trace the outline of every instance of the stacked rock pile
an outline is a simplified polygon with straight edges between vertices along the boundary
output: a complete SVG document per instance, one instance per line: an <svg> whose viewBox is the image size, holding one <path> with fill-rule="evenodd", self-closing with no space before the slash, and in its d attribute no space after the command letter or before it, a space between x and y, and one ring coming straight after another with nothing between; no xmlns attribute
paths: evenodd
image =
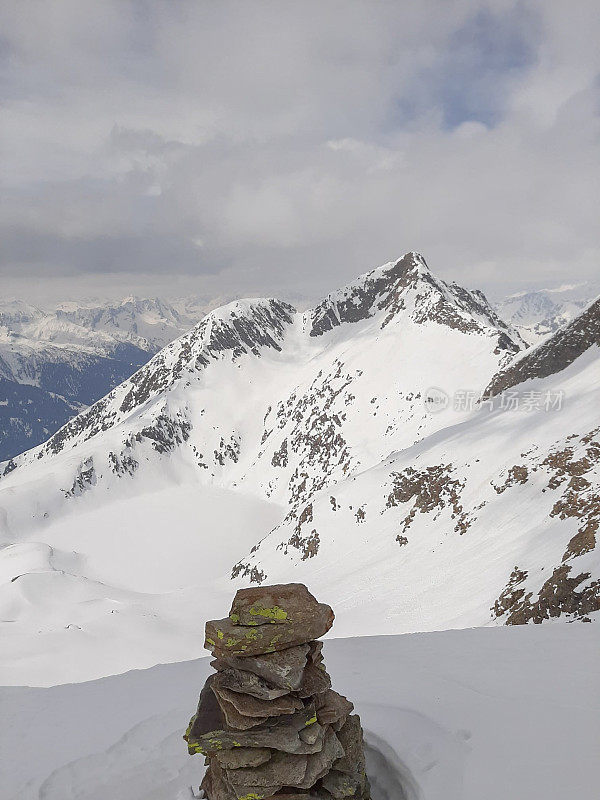
<svg viewBox="0 0 600 800"><path fill-rule="evenodd" d="M203 754L208 768L201 786L209 800L298 800L355 798L369 800L369 786L365 771L363 736L359 716L351 714L354 704L333 690L323 662L322 643L314 640L326 633L333 623L334 615L330 606L318 602L303 584L287 584L239 590L236 594L228 619L206 622L206 646L216 658L210 664L218 671L209 677L201 693L198 708L184 736L191 754Z"/></svg>

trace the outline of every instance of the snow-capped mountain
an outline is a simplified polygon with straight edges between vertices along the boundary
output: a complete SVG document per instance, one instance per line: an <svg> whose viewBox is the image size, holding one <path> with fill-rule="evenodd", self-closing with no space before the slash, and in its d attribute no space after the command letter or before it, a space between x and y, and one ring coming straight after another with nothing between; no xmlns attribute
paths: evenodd
<svg viewBox="0 0 600 800"><path fill-rule="evenodd" d="M185 309L161 299L128 297L117 303L62 303L55 309L52 321L53 327L59 331L61 325L74 324L88 332L108 334L112 339L132 344L147 352L155 353L171 341L193 326L206 312L206 308L201 306L198 301L187 304Z"/></svg>
<svg viewBox="0 0 600 800"><path fill-rule="evenodd" d="M600 283L589 281L575 285L566 285L551 289L542 289L519 293L506 297L494 306L502 318L515 327L526 341L532 345L563 327L573 319L600 294Z"/></svg>
<svg viewBox="0 0 600 800"><path fill-rule="evenodd" d="M146 300L129 298L119 303L69 303L47 310L18 301L0 303L0 423L3 433L0 443L0 460L6 459L42 442L78 412L101 397L128 377L162 347L195 324L203 314L200 303L191 302L183 312L158 299Z"/></svg>
<svg viewBox="0 0 600 800"><path fill-rule="evenodd" d="M304 580L338 610L337 634L388 633L535 620L561 614L570 619L592 618L598 608L595 553L587 525L594 525L597 346L591 344L567 367L540 379L524 372L522 410L501 407L500 398L477 405L488 384L526 347L516 330L502 321L483 295L438 280L416 252L375 269L302 313L275 299L236 301L209 313L192 330L164 348L130 378L65 425L44 444L4 464L0 488L0 529L6 545L0 554L6 580L0 596L4 619L8 619L6 682L22 682L24 668L36 683L74 680L197 655L202 647L196 608L209 617L238 584L249 581ZM566 398L559 411L554 395Z"/></svg>
<svg viewBox="0 0 600 800"><path fill-rule="evenodd" d="M194 297L183 300L170 302L156 298L129 297L119 301L69 301L44 309L16 300L0 302L0 327L17 339L47 343L86 346L109 356L117 343L127 343L147 352L155 353L175 338L188 330L216 304L207 298Z"/></svg>

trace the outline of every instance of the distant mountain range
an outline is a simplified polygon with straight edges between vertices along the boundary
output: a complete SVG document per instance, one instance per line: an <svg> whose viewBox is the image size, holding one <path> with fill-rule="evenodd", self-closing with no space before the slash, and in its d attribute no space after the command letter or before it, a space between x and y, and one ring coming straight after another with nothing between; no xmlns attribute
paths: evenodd
<svg viewBox="0 0 600 800"><path fill-rule="evenodd" d="M594 619L600 609L600 566L597 555L599 455L597 398L600 300L531 349L514 326L504 321L482 294L436 278L421 255L413 252L367 273L302 312L277 299L238 300L209 312L189 331L165 346L135 373L31 451L6 461L0 468L0 573L6 577L0 592L0 618L7 621L5 682L24 682L24 673L47 683L85 679L164 661L192 658L203 650L197 615L214 616L237 586L263 582L304 581L337 610L336 635L376 634L495 624ZM35 673L42 651L44 675Z"/></svg>
<svg viewBox="0 0 600 800"><path fill-rule="evenodd" d="M600 282L588 281L573 285L565 285L551 289L542 289L510 295L495 305L496 310L503 319L515 327L528 344L536 344L542 339L567 324L594 300L600 295Z"/></svg>
<svg viewBox="0 0 600 800"><path fill-rule="evenodd" d="M97 400L127 378L170 341L191 328L212 306L209 301L193 298L173 304L156 299L127 298L117 303L99 302L65 303L54 308L44 309L19 301L0 301L0 461L9 458L45 440L77 413Z"/></svg>

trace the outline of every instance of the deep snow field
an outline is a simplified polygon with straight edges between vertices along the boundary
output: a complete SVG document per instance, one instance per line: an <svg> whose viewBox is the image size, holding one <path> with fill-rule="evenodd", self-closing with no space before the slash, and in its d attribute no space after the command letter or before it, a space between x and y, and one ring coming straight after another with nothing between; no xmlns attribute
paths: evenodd
<svg viewBox="0 0 600 800"><path fill-rule="evenodd" d="M600 637L596 624L557 624L538 626L501 627L327 640L323 654L335 688L353 700L363 722L369 747L369 771L375 800L596 800L600 783L600 691L596 674L600 656ZM209 657L86 682L45 688L7 687L0 690L4 722L0 734L3 757L0 775L0 800L188 800L203 775L203 759L189 756L181 737L209 671Z"/></svg>

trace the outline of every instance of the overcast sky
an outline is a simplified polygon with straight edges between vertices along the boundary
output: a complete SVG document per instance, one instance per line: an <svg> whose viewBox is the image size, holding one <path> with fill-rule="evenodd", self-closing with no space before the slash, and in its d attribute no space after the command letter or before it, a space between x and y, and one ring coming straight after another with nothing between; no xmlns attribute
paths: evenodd
<svg viewBox="0 0 600 800"><path fill-rule="evenodd" d="M0 207L0 276L3 294L36 301L91 295L270 294L315 296L409 250L421 251L436 274L496 295L533 286L583 280L597 275L600 259L598 235L600 18L595 0L378 2L207 0L3 0L0 13L0 54L2 62L2 203Z"/></svg>

